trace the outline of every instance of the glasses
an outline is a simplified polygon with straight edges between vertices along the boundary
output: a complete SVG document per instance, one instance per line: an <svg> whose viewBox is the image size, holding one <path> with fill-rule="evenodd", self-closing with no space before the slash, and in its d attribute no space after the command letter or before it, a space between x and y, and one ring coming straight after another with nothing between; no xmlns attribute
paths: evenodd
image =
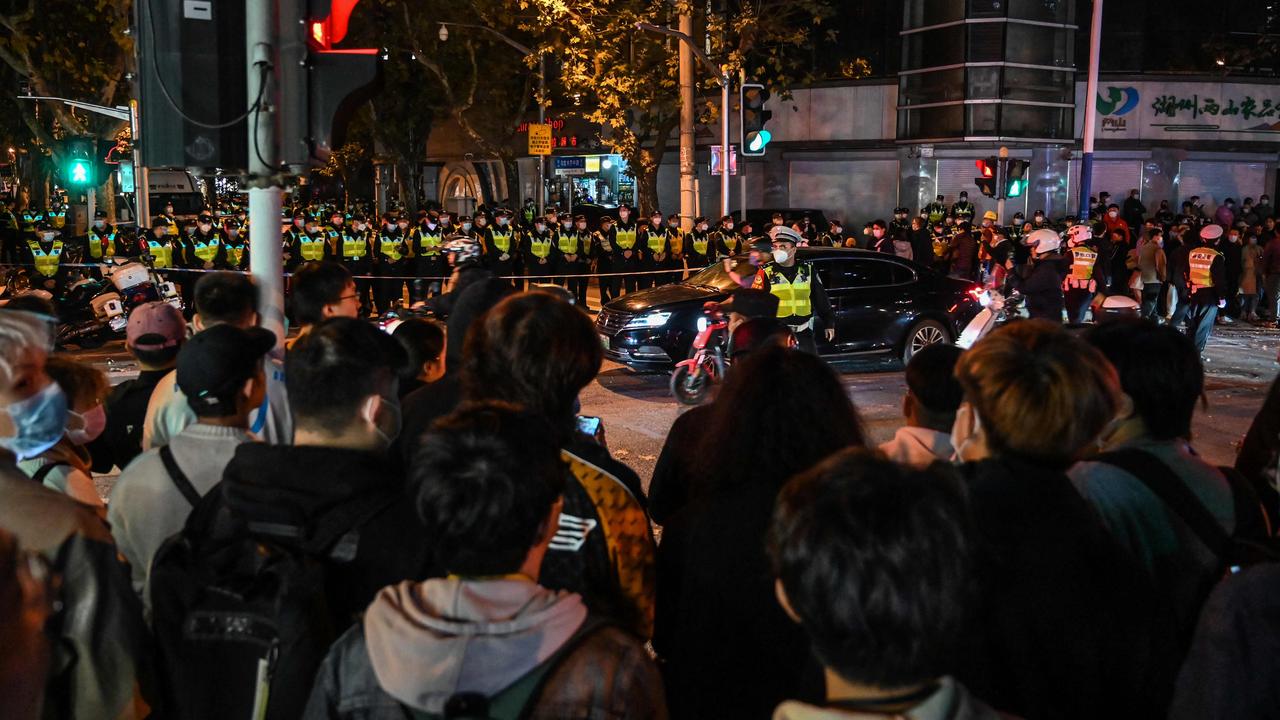
<svg viewBox="0 0 1280 720"><path fill-rule="evenodd" d="M358 300L360 295L352 293L354 294L344 295L340 296L338 299L339 302L346 300Z"/></svg>

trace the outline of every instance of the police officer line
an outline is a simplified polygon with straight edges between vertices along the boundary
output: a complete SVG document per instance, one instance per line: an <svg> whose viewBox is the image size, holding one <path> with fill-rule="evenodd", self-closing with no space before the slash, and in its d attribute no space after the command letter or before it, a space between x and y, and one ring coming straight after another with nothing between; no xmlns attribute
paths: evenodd
<svg viewBox="0 0 1280 720"><path fill-rule="evenodd" d="M530 275L514 275L494 276L498 279L519 280L523 281L548 279L575 278L632 277L648 275L667 275L699 272L711 266L679 268L645 271L601 273L552 274ZM353 275L354 279L381 280L435 280L446 281L452 279L452 275L444 276L391 275ZM224 272L232 272L244 274L253 274L246 270L228 270L185 268L155 268L158 273L190 273L194 274ZM105 263L60 263L58 268L79 268L100 269L104 267ZM4 269L20 267L35 268L34 263L9 263L0 265ZM285 272L283 277L291 277L293 273Z"/></svg>

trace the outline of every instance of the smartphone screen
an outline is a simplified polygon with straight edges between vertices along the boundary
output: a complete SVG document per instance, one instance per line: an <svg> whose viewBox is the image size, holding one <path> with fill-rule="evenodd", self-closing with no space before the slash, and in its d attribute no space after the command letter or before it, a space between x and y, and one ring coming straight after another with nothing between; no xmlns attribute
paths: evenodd
<svg viewBox="0 0 1280 720"><path fill-rule="evenodd" d="M578 427L579 431L591 437L596 437L599 432L602 420L598 417L580 415L577 419Z"/></svg>

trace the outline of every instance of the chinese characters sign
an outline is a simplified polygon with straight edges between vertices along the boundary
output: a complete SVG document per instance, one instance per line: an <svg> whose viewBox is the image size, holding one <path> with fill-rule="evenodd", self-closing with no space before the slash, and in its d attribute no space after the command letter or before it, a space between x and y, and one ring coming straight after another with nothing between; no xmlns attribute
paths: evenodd
<svg viewBox="0 0 1280 720"><path fill-rule="evenodd" d="M1127 139L1172 140L1191 139L1269 142L1280 142L1280 85L1203 82L1134 82L1110 83L1104 80L1099 84L1097 102L1097 126L1099 139ZM1082 84L1077 89L1079 107L1084 105L1084 88ZM1079 113L1077 125L1083 122L1083 113Z"/></svg>

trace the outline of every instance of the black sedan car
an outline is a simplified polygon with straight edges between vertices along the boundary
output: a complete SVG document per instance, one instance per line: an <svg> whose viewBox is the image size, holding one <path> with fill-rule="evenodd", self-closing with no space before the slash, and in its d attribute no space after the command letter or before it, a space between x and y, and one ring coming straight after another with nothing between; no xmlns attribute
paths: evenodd
<svg viewBox="0 0 1280 720"><path fill-rule="evenodd" d="M891 255L867 251L826 248L800 248L798 260L812 263L829 297L836 320L836 340L827 343L818 332L819 353L830 359L875 354L891 354L906 361L919 349L930 344L953 341L981 308L977 298L982 288L973 282L952 278ZM629 294L607 303L595 321L607 358L639 370L670 370L675 363L686 358L703 314L704 302L725 300L737 285L718 263L681 282Z"/></svg>

